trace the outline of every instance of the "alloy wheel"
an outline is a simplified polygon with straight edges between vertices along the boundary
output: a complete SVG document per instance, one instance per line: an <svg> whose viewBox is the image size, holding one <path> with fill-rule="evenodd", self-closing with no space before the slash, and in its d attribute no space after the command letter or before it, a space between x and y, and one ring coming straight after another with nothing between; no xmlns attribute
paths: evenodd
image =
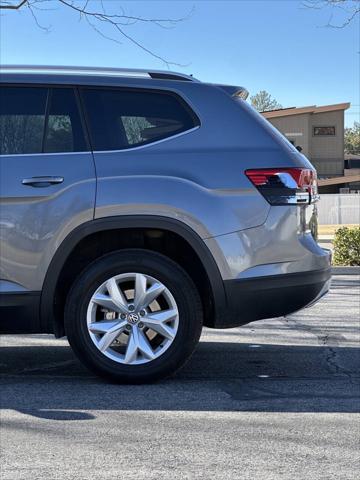
<svg viewBox="0 0 360 480"><path fill-rule="evenodd" d="M152 361L162 355L170 346L174 340L178 329L179 317L176 301L166 286L154 277L141 273L125 273L110 278L101 284L91 297L87 310L87 327L90 338L100 352L109 358L119 363L130 365L144 364Z"/></svg>

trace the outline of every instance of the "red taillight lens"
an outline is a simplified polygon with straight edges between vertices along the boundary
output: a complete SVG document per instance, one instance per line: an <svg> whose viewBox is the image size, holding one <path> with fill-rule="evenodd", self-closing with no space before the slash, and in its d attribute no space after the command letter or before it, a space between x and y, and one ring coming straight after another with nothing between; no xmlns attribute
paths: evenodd
<svg viewBox="0 0 360 480"><path fill-rule="evenodd" d="M311 169L293 168L272 168L268 169L260 169L246 170L245 173L249 179L272 205L297 204L301 204L310 203L317 200L318 196L317 187L317 178L316 171Z"/></svg>

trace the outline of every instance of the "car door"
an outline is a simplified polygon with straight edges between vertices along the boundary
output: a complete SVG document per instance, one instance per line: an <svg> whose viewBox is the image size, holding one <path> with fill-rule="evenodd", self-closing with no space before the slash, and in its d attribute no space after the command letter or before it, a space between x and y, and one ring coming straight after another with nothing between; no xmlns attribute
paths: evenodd
<svg viewBox="0 0 360 480"><path fill-rule="evenodd" d="M94 211L96 182L95 169L92 154L88 146L78 102L76 89L69 87L26 86L2 85L0 91L0 294L19 294L19 298L25 298L26 294L39 297L46 271L56 250L66 236L75 228L82 223L93 219ZM22 322L19 315L6 319L2 316L0 328L6 330L5 322L12 322L11 330L15 331L18 327L12 323Z"/></svg>

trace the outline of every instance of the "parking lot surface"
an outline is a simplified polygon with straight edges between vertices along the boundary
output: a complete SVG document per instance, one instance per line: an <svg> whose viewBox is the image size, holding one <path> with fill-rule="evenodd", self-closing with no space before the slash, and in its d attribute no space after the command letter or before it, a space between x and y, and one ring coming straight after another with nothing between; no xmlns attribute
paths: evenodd
<svg viewBox="0 0 360 480"><path fill-rule="evenodd" d="M1 417L0 443L1 449L0 480L61 479L157 479L275 479L357 479L360 467L359 454L360 429L359 328L360 301L359 278L355 276L335 276L330 294L315 306L284 318L256 322L245 327L222 331L204 330L200 345L190 361L174 378L154 385L136 386L107 384L93 376L76 360L64 339L58 341L47 335L5 336L0 337L0 385Z"/></svg>

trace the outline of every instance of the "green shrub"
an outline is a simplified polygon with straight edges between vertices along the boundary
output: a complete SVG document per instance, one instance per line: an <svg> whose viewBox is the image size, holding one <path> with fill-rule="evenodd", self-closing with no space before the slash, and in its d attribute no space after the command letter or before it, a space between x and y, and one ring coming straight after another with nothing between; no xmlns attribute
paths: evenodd
<svg viewBox="0 0 360 480"><path fill-rule="evenodd" d="M333 261L334 265L353 266L360 266L360 227L355 228L341 227L335 232L334 245L334 254Z"/></svg>

